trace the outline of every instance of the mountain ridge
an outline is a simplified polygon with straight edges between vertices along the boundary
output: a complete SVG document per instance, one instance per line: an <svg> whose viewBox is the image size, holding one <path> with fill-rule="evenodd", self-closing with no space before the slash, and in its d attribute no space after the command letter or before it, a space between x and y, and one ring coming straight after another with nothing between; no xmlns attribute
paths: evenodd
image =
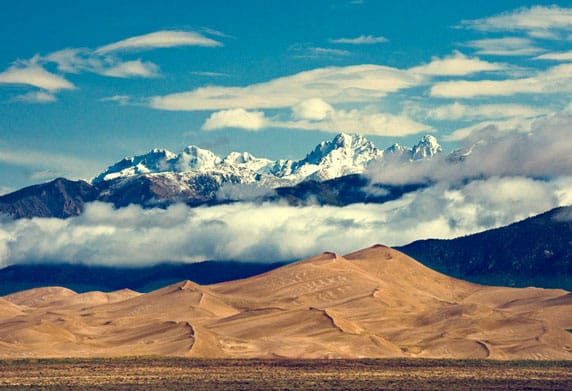
<svg viewBox="0 0 572 391"><path fill-rule="evenodd" d="M0 197L0 212L16 218L47 217L65 218L81 214L86 203L96 201L113 203L115 207L124 207L134 203L147 208L168 206L174 203L184 203L190 206L209 205L241 201L268 201L283 199L297 205L305 203L305 197L316 199L320 204L343 205L356 202L383 202L394 199L423 185L401 186L385 186L380 193L389 195L379 196L368 194L369 179L361 176L371 162L383 160L385 155L388 159L399 159L403 164L420 159L429 159L442 153L441 147L433 136L425 136L413 147L388 148L382 151L363 136L340 133L331 140L321 142L301 160L273 160L257 158L247 152L232 152L222 158L209 151L195 146L188 146L178 155L165 149L156 148L145 154L125 158L110 166L90 182L81 180L75 181L59 178L47 183L31 186ZM319 194L308 194L313 188Z"/></svg>

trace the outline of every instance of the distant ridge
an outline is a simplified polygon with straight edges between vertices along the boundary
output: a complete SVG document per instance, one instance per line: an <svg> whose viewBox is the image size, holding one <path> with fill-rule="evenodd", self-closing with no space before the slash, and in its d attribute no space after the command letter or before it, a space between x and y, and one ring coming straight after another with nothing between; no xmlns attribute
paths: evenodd
<svg viewBox="0 0 572 391"><path fill-rule="evenodd" d="M447 240L428 239L414 242L398 249L411 256L428 266L446 274L478 283L519 287L534 286L549 288L560 288L572 291L572 206L558 208L507 226L459 238Z"/></svg>

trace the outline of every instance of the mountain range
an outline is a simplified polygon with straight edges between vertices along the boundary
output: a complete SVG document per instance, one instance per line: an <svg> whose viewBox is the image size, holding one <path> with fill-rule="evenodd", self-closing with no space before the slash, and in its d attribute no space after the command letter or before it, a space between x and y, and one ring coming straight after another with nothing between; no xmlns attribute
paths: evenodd
<svg viewBox="0 0 572 391"><path fill-rule="evenodd" d="M163 149L154 149L146 154L126 158L112 165L90 181L71 181L62 177L47 183L28 187L0 197L0 212L16 218L43 217L67 218L81 213L85 203L96 201L109 202L120 208L134 203L146 207L163 207L179 202L192 206L207 204L211 205L236 201L272 201L283 199L294 204L303 204L311 193L312 201L324 204L341 205L357 202L383 202L400 197L403 193L417 189L422 185L406 186L381 186L381 191L371 191L368 180L361 175L373 161L396 160L406 164L416 160L431 158L443 152L434 136L426 135L414 147L404 147L396 144L384 150L379 149L362 136L340 133L331 140L322 142L301 160L281 160L275 161L257 158L246 152L242 153L233 152L222 158L207 150L194 146L188 146L179 155Z"/></svg>
<svg viewBox="0 0 572 391"><path fill-rule="evenodd" d="M206 286L184 281L144 294L125 289L109 293L91 292L80 294L61 287L39 288L0 297L0 358L34 357L83 357L159 355L205 358L360 358L405 357L572 360L572 333L567 331L572 325L572 294L562 290L490 287L465 282L434 271L402 253L384 246L376 246L344 255L326 253L248 278Z"/></svg>

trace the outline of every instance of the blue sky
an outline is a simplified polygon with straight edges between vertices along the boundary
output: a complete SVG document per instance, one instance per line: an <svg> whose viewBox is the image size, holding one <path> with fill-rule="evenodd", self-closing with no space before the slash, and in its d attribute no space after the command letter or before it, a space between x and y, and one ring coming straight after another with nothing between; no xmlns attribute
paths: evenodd
<svg viewBox="0 0 572 391"><path fill-rule="evenodd" d="M0 193L60 176L88 179L124 156L143 153L155 147L165 147L176 152L193 143L222 155L237 150L268 158L301 158L312 146L339 131L363 133L381 148L396 142L410 145L426 133L433 133L448 150L473 141L484 133L530 132L537 120L572 114L572 1L545 2L507 1L460 2L456 1L208 1L122 2L112 1L25 1L4 3L0 23Z"/></svg>

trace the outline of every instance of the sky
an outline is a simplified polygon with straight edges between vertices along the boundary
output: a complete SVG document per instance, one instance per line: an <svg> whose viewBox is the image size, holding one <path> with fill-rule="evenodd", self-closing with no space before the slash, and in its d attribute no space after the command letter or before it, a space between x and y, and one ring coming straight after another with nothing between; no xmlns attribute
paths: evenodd
<svg viewBox="0 0 572 391"><path fill-rule="evenodd" d="M304 2L290 1L140 1L136 4L122 1L24 1L4 3L0 19L0 193L59 177L90 179L115 161L159 147L178 152L191 143L224 155L232 151L248 151L258 157L300 159L318 143L341 131L364 134L382 149L396 142L410 146L426 133L434 134L448 151L473 140L484 127L500 134L512 131L529 132L534 121L572 113L572 2L482 1L478 2L337 0Z"/></svg>
<svg viewBox="0 0 572 391"><path fill-rule="evenodd" d="M436 136L447 152L462 148L472 154L452 161L447 154L409 164L386 162L370 165L364 174L375 184L404 184L424 182L432 184L388 203L295 207L280 203L253 204L248 202L196 208L176 204L166 209L143 209L135 204L118 210L104 203L89 204L82 215L64 220L48 218L13 220L0 215L0 266L33 261L138 265L169 261L194 262L207 259L227 259L267 262L298 259L328 250L345 253L377 243L400 245L423 238L452 238L506 225L559 206L572 204L572 1L406 1L338 0L305 2L293 1L137 1L25 1L4 3L0 19L0 194L57 177L90 179L116 161L160 147L179 152L192 143L223 156L232 151L247 151L258 157L301 159L318 143L341 131L363 134L382 149L394 143L411 146L427 133Z"/></svg>

